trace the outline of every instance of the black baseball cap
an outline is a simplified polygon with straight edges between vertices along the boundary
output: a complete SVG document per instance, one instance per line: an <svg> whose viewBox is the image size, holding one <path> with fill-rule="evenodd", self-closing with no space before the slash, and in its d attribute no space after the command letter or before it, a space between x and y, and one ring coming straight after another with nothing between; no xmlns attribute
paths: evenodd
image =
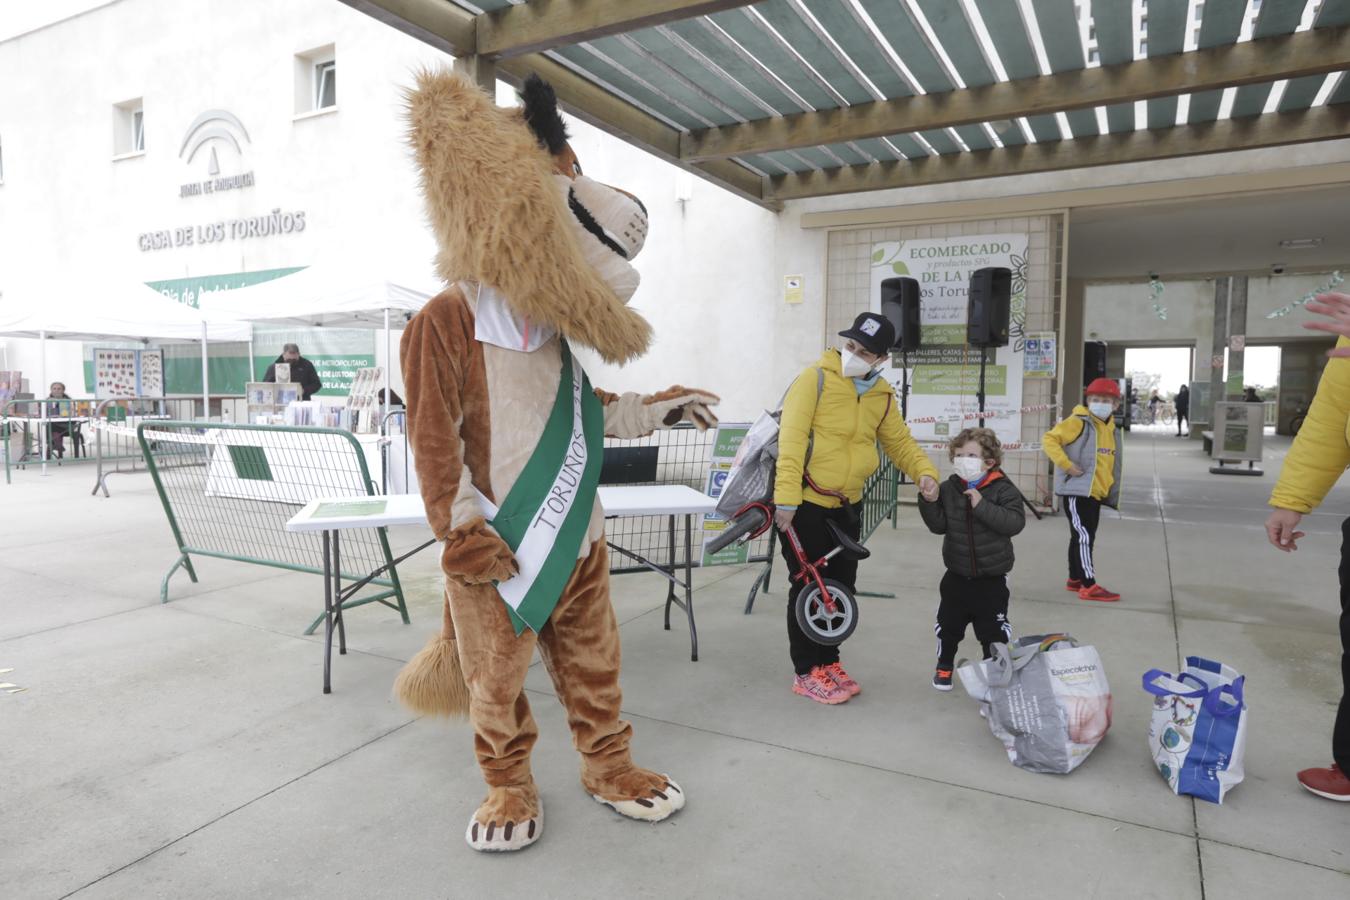
<svg viewBox="0 0 1350 900"><path fill-rule="evenodd" d="M852 339L874 355L884 355L889 352L895 343L895 329L887 318L879 314L868 312L859 315L850 329L840 332L839 336Z"/></svg>

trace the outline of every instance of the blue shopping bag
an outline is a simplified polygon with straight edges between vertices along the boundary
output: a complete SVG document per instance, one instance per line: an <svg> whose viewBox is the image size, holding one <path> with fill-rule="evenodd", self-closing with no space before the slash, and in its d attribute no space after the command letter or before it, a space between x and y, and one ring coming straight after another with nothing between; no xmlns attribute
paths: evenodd
<svg viewBox="0 0 1350 900"><path fill-rule="evenodd" d="M1192 796L1221 804L1225 793L1243 780L1247 721L1247 709L1244 699L1245 677L1230 667L1201 657L1186 657L1186 669L1175 675L1156 668L1145 673L1142 680L1143 688L1154 697L1149 736L1150 750L1159 772L1176 794Z"/></svg>

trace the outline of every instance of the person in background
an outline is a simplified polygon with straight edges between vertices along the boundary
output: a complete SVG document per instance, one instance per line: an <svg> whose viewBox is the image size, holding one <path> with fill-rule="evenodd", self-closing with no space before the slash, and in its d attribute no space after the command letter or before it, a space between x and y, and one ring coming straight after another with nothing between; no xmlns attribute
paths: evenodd
<svg viewBox="0 0 1350 900"><path fill-rule="evenodd" d="M1246 387L1244 390L1243 401L1250 403L1258 403L1263 402L1257 392L1256 387Z"/></svg>
<svg viewBox="0 0 1350 900"><path fill-rule="evenodd" d="M892 387L879 372L895 342L895 329L885 317L871 312L859 315L851 328L839 334L845 340L841 349L828 349L816 364L805 369L791 385L783 405L779 438L779 457L774 489L775 523L783 532L793 527L808 557L816 560L837 545L826 524L833 521L854 541L860 538L861 522L856 505L861 501L866 480L878 467L878 441L894 464L918 484L921 494L930 501L938 499L938 472L903 422ZM787 618L790 655L794 669L793 692L823 704L839 704L862 690L841 667L839 647L815 643L798 624L794 608L803 583L790 578ZM840 556L831 560L825 576L854 588L858 562ZM800 569L789 540L781 546L791 577Z"/></svg>
<svg viewBox="0 0 1350 900"><path fill-rule="evenodd" d="M1328 321L1309 321L1304 327L1341 336L1324 370L1305 421L1288 452L1268 504L1275 508L1264 524L1270 543L1283 552L1293 552L1306 533L1295 530L1303 516L1319 506L1350 464L1350 295L1336 293L1320 295L1305 306L1308 311L1326 317ZM1332 732L1332 765L1328 768L1309 768L1296 773L1299 784L1312 793L1330 800L1350 802L1350 696L1350 518L1342 521L1339 578L1342 693Z"/></svg>
<svg viewBox="0 0 1350 900"><path fill-rule="evenodd" d="M70 434L70 420L73 410L73 404L67 402L49 403L46 413L48 419L58 419L62 421L52 421L48 425L51 443L48 453L49 458L53 453L58 458L64 458L65 440ZM52 382L47 400L60 401L69 401L64 382Z"/></svg>
<svg viewBox="0 0 1350 900"><path fill-rule="evenodd" d="M286 343L281 354L267 369L263 378L264 382L276 382L276 364L285 363L290 365L291 382L300 385L303 400L309 400L323 388L322 383L313 364L301 355L297 343Z"/></svg>
<svg viewBox="0 0 1350 900"><path fill-rule="evenodd" d="M992 643L1010 643L1012 634L1007 614L1010 595L1007 576L1014 564L1012 537L1024 529L1023 496L1001 470L1002 447L993 429L968 427L951 440L947 451L955 473L941 485L939 498L935 503L921 497L918 511L931 532L944 535L942 554L947 570L939 585L940 602L935 625L938 658L932 684L939 691L951 691L957 648L971 623L986 659L990 659Z"/></svg>
<svg viewBox="0 0 1350 900"><path fill-rule="evenodd" d="M1189 409L1190 393L1188 385L1184 384L1180 386L1174 401L1176 411L1177 427L1177 436L1182 436L1182 425L1185 421L1189 426Z"/></svg>
<svg viewBox="0 0 1350 900"><path fill-rule="evenodd" d="M1149 424L1156 424L1158 407L1164 402L1156 389L1153 389L1150 397L1148 401L1149 419Z"/></svg>
<svg viewBox="0 0 1350 900"><path fill-rule="evenodd" d="M391 408L404 406L404 400L391 388L389 391L389 404ZM380 388L377 394L377 403L383 407L385 400L385 392L384 388Z"/></svg>
<svg viewBox="0 0 1350 900"><path fill-rule="evenodd" d="M1117 381L1099 377L1090 383L1085 392L1086 405L1075 406L1073 413L1043 436L1043 450L1055 465L1054 492L1063 499L1071 530L1068 554L1069 574L1066 589L1077 594L1080 599L1111 602L1119 600L1121 596L1097 584L1093 556L1101 506L1118 507L1123 457L1121 430L1114 422L1114 413L1122 398Z"/></svg>

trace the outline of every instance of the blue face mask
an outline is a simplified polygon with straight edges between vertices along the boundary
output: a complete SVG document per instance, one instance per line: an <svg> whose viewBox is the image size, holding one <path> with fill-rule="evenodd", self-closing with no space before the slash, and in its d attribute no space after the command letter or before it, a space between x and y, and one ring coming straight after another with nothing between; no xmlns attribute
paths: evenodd
<svg viewBox="0 0 1350 900"><path fill-rule="evenodd" d="M1109 402L1094 401L1089 403L1088 407L1091 413L1099 419L1104 421L1110 418L1114 411L1114 405Z"/></svg>

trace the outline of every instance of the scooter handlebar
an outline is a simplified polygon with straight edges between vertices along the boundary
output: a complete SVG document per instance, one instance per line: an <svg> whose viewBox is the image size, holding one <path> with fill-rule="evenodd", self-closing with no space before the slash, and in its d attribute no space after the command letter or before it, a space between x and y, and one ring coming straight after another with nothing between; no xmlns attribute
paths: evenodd
<svg viewBox="0 0 1350 900"><path fill-rule="evenodd" d="M739 540L763 530L768 525L768 515L764 507L756 505L744 510L731 520L720 534L706 545L706 553L716 554Z"/></svg>

